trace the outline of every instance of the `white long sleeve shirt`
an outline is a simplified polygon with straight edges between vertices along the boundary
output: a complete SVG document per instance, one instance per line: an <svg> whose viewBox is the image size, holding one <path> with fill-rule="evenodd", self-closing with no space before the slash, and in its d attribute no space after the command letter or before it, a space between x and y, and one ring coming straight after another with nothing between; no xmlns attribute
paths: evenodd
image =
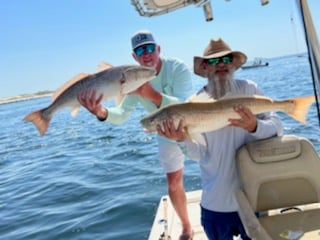
<svg viewBox="0 0 320 240"><path fill-rule="evenodd" d="M238 207L234 195L235 191L240 188L240 183L236 165L236 151L247 142L283 134L283 130L281 122L275 113L267 113L257 115L257 128L255 132L251 133L241 128L228 126L221 129L203 134L206 141L206 146L199 144L198 142L187 140L183 142L183 146L188 157L199 162L201 171L202 185L203 190L201 202L201 206L208 210L220 212L230 212L237 211ZM236 80L236 92L233 94L250 95L262 95L261 91L259 90L254 82L247 80Z"/></svg>

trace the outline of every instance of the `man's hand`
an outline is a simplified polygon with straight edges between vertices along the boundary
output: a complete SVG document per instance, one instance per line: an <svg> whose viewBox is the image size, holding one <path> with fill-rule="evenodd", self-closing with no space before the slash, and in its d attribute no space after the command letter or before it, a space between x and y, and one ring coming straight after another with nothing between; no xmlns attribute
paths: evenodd
<svg viewBox="0 0 320 240"><path fill-rule="evenodd" d="M257 127L257 121L256 117L251 111L249 108L239 105L241 106L238 106L234 107L234 111L238 113L240 117L240 119L229 119L230 126L233 126L242 128L250 132L255 132Z"/></svg>
<svg viewBox="0 0 320 240"><path fill-rule="evenodd" d="M171 119L163 121L162 126L158 125L157 126L157 131L160 136L166 137L173 140L178 141L183 141L187 138L187 134L184 130L184 125L183 120L180 120L179 124L177 128L175 128L174 121Z"/></svg>
<svg viewBox="0 0 320 240"><path fill-rule="evenodd" d="M101 119L105 119L108 117L108 113L106 108L102 107L101 102L103 98L103 97L102 93L98 98L96 95L96 90L94 89L88 89L78 94L78 100L80 104L84 107L90 112L95 115L99 118Z"/></svg>

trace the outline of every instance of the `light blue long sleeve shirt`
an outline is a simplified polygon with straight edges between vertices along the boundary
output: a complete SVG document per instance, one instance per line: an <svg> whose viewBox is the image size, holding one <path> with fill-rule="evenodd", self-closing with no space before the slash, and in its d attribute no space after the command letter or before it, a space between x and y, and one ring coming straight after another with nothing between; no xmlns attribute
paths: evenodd
<svg viewBox="0 0 320 240"><path fill-rule="evenodd" d="M162 64L161 69L159 73L155 78L150 81L151 84L154 89L161 93L162 97L162 102L160 108L167 105L171 103L182 102L186 100L193 92L193 85L192 80L191 73L185 64L179 60L170 58L161 58ZM107 122L115 124L121 124L126 121L139 103L145 108L147 112L151 112L157 109L156 105L150 101L138 95L127 95L119 106L113 107L108 108L108 115Z"/></svg>

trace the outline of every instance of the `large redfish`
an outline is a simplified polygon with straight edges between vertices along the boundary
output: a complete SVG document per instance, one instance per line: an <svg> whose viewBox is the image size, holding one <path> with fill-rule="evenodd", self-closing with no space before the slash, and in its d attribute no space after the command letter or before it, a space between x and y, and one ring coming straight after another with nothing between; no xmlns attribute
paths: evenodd
<svg viewBox="0 0 320 240"><path fill-rule="evenodd" d="M213 100L205 102L189 102L173 104L169 105L150 114L141 119L142 126L149 132L156 132L156 127L159 123L160 127L165 120L172 119L176 127L177 127L181 119L184 125L184 130L189 134L190 138L197 139L197 140L201 139L200 133L213 131L226 126L229 124L228 119L236 119L240 116L234 111L234 107L240 105L250 108L253 114L258 114L272 111L276 112L280 111L285 113L301 123L306 123L306 115L310 106L315 100L314 96L301 97L284 100L275 100L262 96L237 96L235 97L228 97L215 101Z"/></svg>
<svg viewBox="0 0 320 240"><path fill-rule="evenodd" d="M116 99L118 104L126 93L127 94L135 90L148 81L155 77L156 72L153 68L131 65L126 65L114 67L107 64L103 64L103 70L94 74L81 73L66 83L58 90L54 93L51 104L47 107L31 113L24 118L24 120L33 122L37 128L41 136L44 135L48 128L51 119L55 113L63 108L67 107L71 108L71 113L74 117L78 112L81 105L78 101L77 97L79 93L88 89L95 89L98 97L103 94L105 100Z"/></svg>

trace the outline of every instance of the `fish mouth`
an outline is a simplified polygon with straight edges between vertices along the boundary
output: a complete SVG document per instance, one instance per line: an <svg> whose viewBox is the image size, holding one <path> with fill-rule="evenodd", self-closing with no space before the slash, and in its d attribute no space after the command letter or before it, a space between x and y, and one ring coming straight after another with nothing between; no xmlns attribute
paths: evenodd
<svg viewBox="0 0 320 240"><path fill-rule="evenodd" d="M148 121L144 118L140 120L140 124L145 128L147 128L148 123L147 125Z"/></svg>
<svg viewBox="0 0 320 240"><path fill-rule="evenodd" d="M150 119L146 117L147 118L142 118L140 121L140 123L143 127L145 131L150 132L152 132L154 127L154 124L153 119Z"/></svg>

